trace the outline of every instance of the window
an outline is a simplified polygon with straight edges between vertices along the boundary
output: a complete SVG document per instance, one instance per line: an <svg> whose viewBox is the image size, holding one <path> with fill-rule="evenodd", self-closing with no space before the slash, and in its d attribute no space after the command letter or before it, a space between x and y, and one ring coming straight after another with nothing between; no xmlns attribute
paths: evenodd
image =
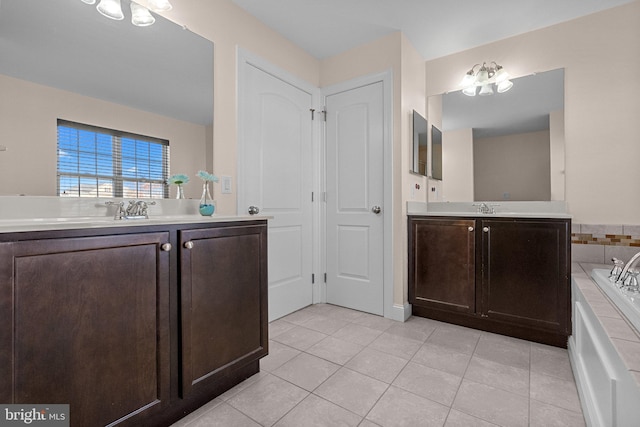
<svg viewBox="0 0 640 427"><path fill-rule="evenodd" d="M113 197L136 198L168 198L168 187L165 182L169 172L169 141L81 124L58 119L57 130L57 157L58 195L69 197Z"/></svg>

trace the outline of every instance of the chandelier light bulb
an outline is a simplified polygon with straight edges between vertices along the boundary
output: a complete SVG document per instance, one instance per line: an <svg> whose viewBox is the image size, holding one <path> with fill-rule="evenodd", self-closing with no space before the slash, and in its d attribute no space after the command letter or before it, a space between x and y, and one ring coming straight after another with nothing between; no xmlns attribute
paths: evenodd
<svg viewBox="0 0 640 427"><path fill-rule="evenodd" d="M104 16L111 19L116 20L124 20L124 15L121 7L120 0L101 0L97 7L98 12L99 12Z"/></svg>
<svg viewBox="0 0 640 427"><path fill-rule="evenodd" d="M148 5L151 10L158 12L164 12L168 11L172 9L172 7L171 3L167 0L148 0Z"/></svg>
<svg viewBox="0 0 640 427"><path fill-rule="evenodd" d="M131 20L132 24L136 26L143 27L152 25L155 21L155 19L148 9L132 1L130 5L132 16Z"/></svg>

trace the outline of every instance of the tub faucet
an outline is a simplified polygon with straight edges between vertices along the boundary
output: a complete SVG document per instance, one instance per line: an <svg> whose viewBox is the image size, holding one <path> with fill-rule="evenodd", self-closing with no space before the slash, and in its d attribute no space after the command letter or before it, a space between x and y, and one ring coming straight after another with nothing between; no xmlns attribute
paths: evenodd
<svg viewBox="0 0 640 427"><path fill-rule="evenodd" d="M630 273L630 270L633 271L633 269L640 260L640 252L638 252L628 261L618 276L616 280L616 284L623 285L625 281L628 277Z"/></svg>

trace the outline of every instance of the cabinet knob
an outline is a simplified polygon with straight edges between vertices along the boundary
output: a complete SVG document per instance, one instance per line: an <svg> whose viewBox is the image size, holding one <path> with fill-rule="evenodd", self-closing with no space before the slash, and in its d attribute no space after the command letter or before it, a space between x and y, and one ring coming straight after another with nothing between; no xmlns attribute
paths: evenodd
<svg viewBox="0 0 640 427"><path fill-rule="evenodd" d="M473 232L474 231L474 227L470 226L469 225L468 230L469 232Z"/></svg>
<svg viewBox="0 0 640 427"><path fill-rule="evenodd" d="M483 231L486 233L489 232L489 227L483 227Z"/></svg>
<svg viewBox="0 0 640 427"><path fill-rule="evenodd" d="M170 251L172 249L172 245L169 243L165 243L161 245L161 249L166 252Z"/></svg>
<svg viewBox="0 0 640 427"><path fill-rule="evenodd" d="M187 249L192 249L194 247L194 243L192 241L188 241L184 243L184 247Z"/></svg>

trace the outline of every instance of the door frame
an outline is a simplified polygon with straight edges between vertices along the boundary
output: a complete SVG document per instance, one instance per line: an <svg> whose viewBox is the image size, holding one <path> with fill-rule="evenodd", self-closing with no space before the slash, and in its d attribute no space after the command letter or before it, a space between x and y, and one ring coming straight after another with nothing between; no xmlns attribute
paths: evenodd
<svg viewBox="0 0 640 427"><path fill-rule="evenodd" d="M236 50L237 56L237 149L237 193L236 204L237 214L241 215L245 213L246 204L244 199L241 195L241 189L245 185L243 172L244 166L242 161L246 147L246 138L242 124L245 114L243 81L246 67L252 66L290 85L310 94L315 112L315 118L312 122L312 147L311 151L312 183L312 191L314 195L312 206L312 273L315 279L312 285L312 303L326 302L321 297L320 288L323 276L319 272L321 267L320 248L320 241L322 236L321 223L321 213L320 192L322 175L321 166L321 146L320 142L321 128L320 112L322 109L319 102L321 98L319 88L274 65L263 58L238 46Z"/></svg>
<svg viewBox="0 0 640 427"><path fill-rule="evenodd" d="M383 236L383 309L384 317L402 321L406 320L405 308L393 306L393 229L394 217L393 194L393 73L391 69L383 72L359 77L326 87L321 89L322 104L326 105L326 97L375 83L381 82L383 86L383 107L384 111L383 134L383 199L384 203ZM326 253L327 249L326 238L326 203L322 203L321 217L320 221L322 229L322 238L320 242L321 268L326 272ZM322 126L322 134L321 141L322 149L321 164L323 201L326 193L326 137L325 126ZM320 297L322 302L326 302L326 283L323 282L320 287Z"/></svg>

